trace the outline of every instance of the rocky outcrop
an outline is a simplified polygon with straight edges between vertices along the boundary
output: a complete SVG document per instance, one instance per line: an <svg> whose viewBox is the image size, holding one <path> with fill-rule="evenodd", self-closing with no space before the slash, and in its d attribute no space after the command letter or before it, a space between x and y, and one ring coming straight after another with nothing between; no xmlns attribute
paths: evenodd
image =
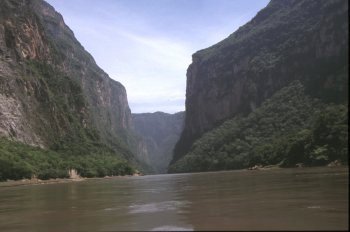
<svg viewBox="0 0 350 232"><path fill-rule="evenodd" d="M179 141L176 145L172 163L174 163L186 154L190 149L194 141L206 132L217 126L227 119L239 115L245 115L252 111L277 91L295 80L300 80L306 88L307 93L326 102L340 103L347 99L348 91L348 2L341 0L287 0L273 0L248 23L240 28L224 40L213 46L195 53L192 57L193 61L187 71L186 108L185 126Z"/></svg>
<svg viewBox="0 0 350 232"><path fill-rule="evenodd" d="M111 79L103 70L98 67L93 58L76 39L73 33L64 22L62 16L54 10L55 9L43 0L5 0L0 2L0 136L8 137L27 144L56 149L66 143L72 143L86 139L97 140L102 142L121 152L130 159L130 152L128 147L131 135L131 115L124 86L118 82Z"/></svg>
<svg viewBox="0 0 350 232"><path fill-rule="evenodd" d="M169 163L172 157L174 147L180 136L181 132L183 128L184 116L184 112L179 112L174 114L170 114L161 112L152 113L132 114L132 118L133 126L135 131L140 137L139 146L142 151L137 152L140 154L144 154L143 160L144 160L153 168L154 172L159 173L166 173Z"/></svg>

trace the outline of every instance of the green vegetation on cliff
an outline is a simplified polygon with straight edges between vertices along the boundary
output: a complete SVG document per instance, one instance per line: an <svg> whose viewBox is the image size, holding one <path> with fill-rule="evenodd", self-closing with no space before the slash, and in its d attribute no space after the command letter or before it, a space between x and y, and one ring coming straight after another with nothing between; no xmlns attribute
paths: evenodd
<svg viewBox="0 0 350 232"><path fill-rule="evenodd" d="M348 159L348 107L343 104L326 104L305 94L304 86L297 81L279 91L271 98L263 103L262 106L245 117L237 116L227 121L215 129L205 134L193 144L189 153L170 167L168 172L191 172L238 169L245 168L258 164L263 165L277 164L286 167L292 167L299 163L311 166L316 165L323 165L335 160L339 160L345 163Z"/></svg>
<svg viewBox="0 0 350 232"><path fill-rule="evenodd" d="M79 83L74 79L70 78L51 65L42 62L32 61L28 61L27 66L39 81L39 85L35 92L36 98L40 104L39 112L41 123L46 119L50 119L46 122L50 130L41 131L44 135L50 141L48 145L51 150L60 151L66 154L79 155L94 152L99 152L102 143L99 132L94 128L88 113L89 105ZM110 142L112 148L122 157L128 160L133 160L132 154L125 143L119 137ZM40 125L39 120L37 125Z"/></svg>
<svg viewBox="0 0 350 232"><path fill-rule="evenodd" d="M89 106L84 96L82 88L76 80L72 79L65 75L53 66L43 62L33 61L26 61L26 67L35 78L37 83L34 92L35 97L39 104L37 114L33 116L33 120L37 120L38 125L44 124L51 129L38 132L44 137L48 139L49 150L27 145L4 138L0 138L0 180L30 178L36 175L39 179L60 178L67 178L69 169L76 169L79 174L84 177L102 177L108 175L121 175L132 174L134 170L127 161L133 159L132 154L128 149L121 141L115 140L113 149L103 143L100 138L98 131L93 128L87 113L84 113ZM23 86L31 77L25 77L16 81Z"/></svg>
<svg viewBox="0 0 350 232"><path fill-rule="evenodd" d="M115 152L102 145L100 147L99 151L90 151L89 153L77 155L72 155L68 153L63 153L42 149L38 147L34 147L17 142L11 141L5 138L0 138L0 182L8 179L15 180L26 178L31 178L35 176L40 179L61 178L65 178L69 177L68 172L71 169L76 169L79 174L83 177L101 177L115 175L130 175L134 173L134 169L124 160L116 156Z"/></svg>

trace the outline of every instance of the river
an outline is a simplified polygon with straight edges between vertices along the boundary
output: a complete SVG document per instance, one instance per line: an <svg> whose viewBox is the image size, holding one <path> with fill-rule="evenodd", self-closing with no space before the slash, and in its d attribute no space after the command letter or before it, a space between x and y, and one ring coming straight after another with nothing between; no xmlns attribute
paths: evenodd
<svg viewBox="0 0 350 232"><path fill-rule="evenodd" d="M347 167L321 168L304 168L249 171L245 170L221 172L187 174L155 175L135 177L125 177L106 179L93 179L81 182L11 187L0 187L0 231L77 231L176 230L348 230L348 193L349 175Z"/></svg>

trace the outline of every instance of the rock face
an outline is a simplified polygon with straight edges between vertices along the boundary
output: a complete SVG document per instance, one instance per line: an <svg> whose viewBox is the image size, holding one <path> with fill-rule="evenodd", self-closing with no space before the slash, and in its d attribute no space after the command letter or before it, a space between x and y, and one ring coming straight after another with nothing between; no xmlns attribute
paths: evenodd
<svg viewBox="0 0 350 232"><path fill-rule="evenodd" d="M307 93L324 101L339 103L347 99L348 91L348 2L341 0L287 0L273 0L248 23L240 28L224 40L213 46L195 53L192 57L193 61L187 71L186 108L186 113L184 130L176 146L172 163L174 163L187 153L195 140L205 132L217 126L227 119L239 115L245 115L252 111L281 88L296 80L300 80L305 87Z"/></svg>
<svg viewBox="0 0 350 232"><path fill-rule="evenodd" d="M169 163L172 157L174 147L180 136L181 132L183 128L184 116L184 112L180 112L173 114L169 114L161 112L157 112L153 113L132 114L132 120L135 132L140 136L140 145L143 149L143 153L148 157L143 159L148 161L146 162L153 168L155 173L166 173Z"/></svg>
<svg viewBox="0 0 350 232"><path fill-rule="evenodd" d="M99 140L113 148L121 150L125 156L129 156L128 145L132 137L131 132L131 113L128 105L126 91L123 85L113 80L102 70L97 66L93 58L81 45L75 38L73 33L64 22L62 16L54 10L52 6L41 0L5 0L0 2L0 136L8 137L27 144L56 149L68 143L72 143L86 139Z"/></svg>

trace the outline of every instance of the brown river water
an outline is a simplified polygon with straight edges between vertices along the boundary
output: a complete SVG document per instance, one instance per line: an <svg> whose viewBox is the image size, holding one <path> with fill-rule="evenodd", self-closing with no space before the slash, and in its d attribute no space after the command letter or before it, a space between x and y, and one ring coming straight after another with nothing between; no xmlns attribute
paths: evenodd
<svg viewBox="0 0 350 232"><path fill-rule="evenodd" d="M94 179L80 182L55 184L8 187L0 187L0 231L121 231L134 230L138 231L153 230L265 230L348 230L349 200L348 196L349 173L347 167L323 167L321 168L302 168L247 171L248 170L189 174L156 175L105 179Z"/></svg>

